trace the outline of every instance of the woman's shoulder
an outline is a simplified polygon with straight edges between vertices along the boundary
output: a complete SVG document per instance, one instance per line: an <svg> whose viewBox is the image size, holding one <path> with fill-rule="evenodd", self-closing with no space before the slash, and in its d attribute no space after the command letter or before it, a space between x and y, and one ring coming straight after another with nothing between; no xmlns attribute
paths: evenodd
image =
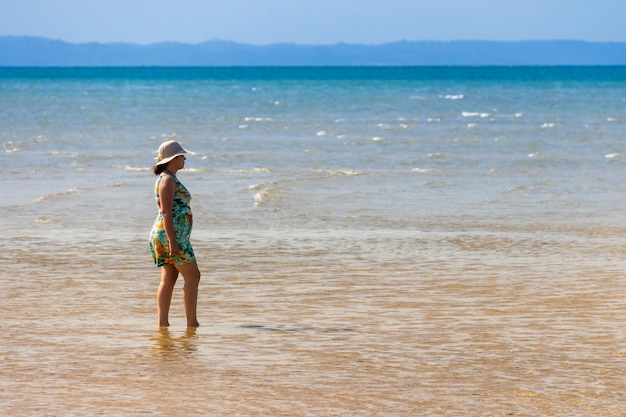
<svg viewBox="0 0 626 417"><path fill-rule="evenodd" d="M161 174L160 174L156 181L159 186L159 187L164 186L176 187L179 183L177 179L172 175L167 173L163 173Z"/></svg>

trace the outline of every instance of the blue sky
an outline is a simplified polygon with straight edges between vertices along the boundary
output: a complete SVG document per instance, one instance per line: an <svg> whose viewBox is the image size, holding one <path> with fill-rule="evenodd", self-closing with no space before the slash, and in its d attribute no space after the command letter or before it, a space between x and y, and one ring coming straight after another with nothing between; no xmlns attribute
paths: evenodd
<svg viewBox="0 0 626 417"><path fill-rule="evenodd" d="M47 37L76 43L95 42L128 42L146 44L164 41L195 43L212 40L227 40L252 44L292 43L301 44L330 44L340 42L368 44L378 44L402 40L573 40L626 42L626 0L292 0L1 0L0 35L23 35Z"/></svg>

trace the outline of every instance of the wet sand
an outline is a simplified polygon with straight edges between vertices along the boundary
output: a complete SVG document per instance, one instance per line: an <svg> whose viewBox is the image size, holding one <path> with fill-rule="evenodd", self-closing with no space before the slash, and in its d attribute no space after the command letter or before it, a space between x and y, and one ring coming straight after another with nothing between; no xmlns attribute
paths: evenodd
<svg viewBox="0 0 626 417"><path fill-rule="evenodd" d="M626 295L624 251L615 238L622 231L600 230L592 236L573 233L568 239L549 240L546 236L467 232L416 236L396 231L342 232L342 237L327 233L225 233L195 244L203 274L199 310L202 328L187 331L178 284L168 329L156 329L155 295L159 271L148 263L143 240L127 242L125 262L117 262L116 241L103 242L93 247L41 238L24 238L16 252L2 254L3 334L0 344L0 412L7 416L170 415L379 416L617 416L626 414ZM96 258L77 254L82 251L102 254Z"/></svg>

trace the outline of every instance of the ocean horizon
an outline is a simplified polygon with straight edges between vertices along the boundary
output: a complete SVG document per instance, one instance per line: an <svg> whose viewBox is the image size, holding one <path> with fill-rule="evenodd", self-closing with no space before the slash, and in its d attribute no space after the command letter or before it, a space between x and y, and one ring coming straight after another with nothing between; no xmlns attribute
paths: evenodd
<svg viewBox="0 0 626 417"><path fill-rule="evenodd" d="M22 36L0 36L0 66L37 66L41 67L60 66L64 67L81 66L281 66L433 66L476 66L497 65L501 66L566 65L596 65L605 66L626 65L626 42L591 42L579 40L533 40L511 41L468 40L432 41L416 41L402 40L380 44L355 44L343 43L310 45L285 43L258 45L216 40L198 43L161 42L147 45L127 43L72 43L57 39Z"/></svg>

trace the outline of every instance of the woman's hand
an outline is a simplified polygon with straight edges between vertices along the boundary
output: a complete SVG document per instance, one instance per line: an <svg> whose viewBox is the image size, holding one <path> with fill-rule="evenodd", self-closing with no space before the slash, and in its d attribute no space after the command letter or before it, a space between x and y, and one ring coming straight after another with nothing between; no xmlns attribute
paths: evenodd
<svg viewBox="0 0 626 417"><path fill-rule="evenodd" d="M174 242L170 244L170 256L177 256L180 254L180 250L177 242Z"/></svg>

